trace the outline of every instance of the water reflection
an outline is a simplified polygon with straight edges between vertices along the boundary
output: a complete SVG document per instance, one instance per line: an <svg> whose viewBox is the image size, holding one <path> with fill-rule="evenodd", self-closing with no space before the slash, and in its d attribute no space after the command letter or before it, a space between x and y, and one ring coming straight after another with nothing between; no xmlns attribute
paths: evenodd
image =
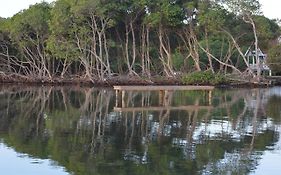
<svg viewBox="0 0 281 175"><path fill-rule="evenodd" d="M46 87L42 88L36 88L2 87L0 97L0 137L5 145L11 147L18 152L27 154L37 159L51 159L61 166L65 167L66 172L79 175L96 174L229 174L247 174L256 170L260 171L263 162L264 154L281 158L280 141L281 88L261 89L250 89L199 91L130 91L121 93L121 98L112 89Z"/></svg>

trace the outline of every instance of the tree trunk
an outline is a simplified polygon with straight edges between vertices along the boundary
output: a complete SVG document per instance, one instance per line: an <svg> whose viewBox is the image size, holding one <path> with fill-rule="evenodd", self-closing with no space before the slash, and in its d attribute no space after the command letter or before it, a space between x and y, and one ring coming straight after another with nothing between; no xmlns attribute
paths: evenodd
<svg viewBox="0 0 281 175"><path fill-rule="evenodd" d="M136 58L136 45L135 32L133 27L133 23L131 20L130 24L130 28L132 35L132 53L133 51L132 59L131 68L132 70L135 64Z"/></svg>
<svg viewBox="0 0 281 175"><path fill-rule="evenodd" d="M173 71L171 65L171 55L167 48L166 48L165 44L163 40L164 39L164 35L165 35L163 31L162 24L161 26L160 24L158 32L159 31L158 37L159 39L159 49L160 59L162 63L163 67L163 70L166 76L173 76ZM169 42L168 40L167 42Z"/></svg>
<svg viewBox="0 0 281 175"><path fill-rule="evenodd" d="M126 31L125 38L126 36L125 43L126 62L128 70L128 74L131 75L132 75L132 71L129 55L129 32L130 34L129 29L129 27L126 23Z"/></svg>
<svg viewBox="0 0 281 175"><path fill-rule="evenodd" d="M243 17L243 19L244 21L252 26L252 28L255 40L254 44L255 46L255 53L257 68L257 72L256 76L258 83L260 83L261 75L261 67L260 60L258 52L258 38L256 28L255 22L254 21L250 14L244 14L247 15Z"/></svg>

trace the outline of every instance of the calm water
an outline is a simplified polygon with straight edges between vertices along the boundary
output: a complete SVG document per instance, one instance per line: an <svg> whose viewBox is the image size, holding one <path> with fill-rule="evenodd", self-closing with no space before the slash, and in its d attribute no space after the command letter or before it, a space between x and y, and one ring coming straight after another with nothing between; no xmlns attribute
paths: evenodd
<svg viewBox="0 0 281 175"><path fill-rule="evenodd" d="M9 175L97 175L141 174L145 175L182 174L272 174L280 174L281 170L280 162L281 158L281 87L265 89L242 89L203 91L160 91L132 91L121 93L116 93L111 89L69 88L35 88L13 87L0 87L0 174Z"/></svg>

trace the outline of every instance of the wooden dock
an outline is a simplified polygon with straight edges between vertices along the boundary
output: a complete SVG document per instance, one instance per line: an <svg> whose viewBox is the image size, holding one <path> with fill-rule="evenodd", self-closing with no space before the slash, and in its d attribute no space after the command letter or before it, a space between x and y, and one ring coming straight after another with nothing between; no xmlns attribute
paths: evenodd
<svg viewBox="0 0 281 175"><path fill-rule="evenodd" d="M214 88L214 86L114 86L114 90L125 91L156 91L165 90L169 91L182 90L208 90L206 91L213 90Z"/></svg>
<svg viewBox="0 0 281 175"><path fill-rule="evenodd" d="M119 112L124 112L145 111L155 111L176 110L185 110L189 111L196 110L209 110L213 109L212 104L212 91L214 90L214 86L114 86L115 94L116 92L115 106L114 111ZM189 90L187 91L193 90L206 91L208 94L207 98L208 102L208 106L193 105L183 106L171 106L171 102L172 94L176 91L182 91L184 90ZM134 91L134 93L138 93L142 91L158 91L159 95L159 102L157 106L141 106L139 107L135 106L131 107L128 103L128 98L126 98L126 94L127 94Z"/></svg>

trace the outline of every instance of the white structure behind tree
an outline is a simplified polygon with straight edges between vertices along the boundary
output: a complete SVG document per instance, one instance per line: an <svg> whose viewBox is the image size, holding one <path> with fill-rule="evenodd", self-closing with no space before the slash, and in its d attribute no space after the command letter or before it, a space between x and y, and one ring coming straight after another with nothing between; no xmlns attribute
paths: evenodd
<svg viewBox="0 0 281 175"><path fill-rule="evenodd" d="M246 57L249 64L250 68L253 72L257 72L259 68L258 66L260 66L260 69L263 74L268 73L269 76L273 75L272 74L272 72L268 65L266 64L267 54L264 54L259 47L257 50L257 55L255 49L252 48L252 45L247 51L245 54ZM258 60L256 59L260 59L259 60L260 65L258 65Z"/></svg>

